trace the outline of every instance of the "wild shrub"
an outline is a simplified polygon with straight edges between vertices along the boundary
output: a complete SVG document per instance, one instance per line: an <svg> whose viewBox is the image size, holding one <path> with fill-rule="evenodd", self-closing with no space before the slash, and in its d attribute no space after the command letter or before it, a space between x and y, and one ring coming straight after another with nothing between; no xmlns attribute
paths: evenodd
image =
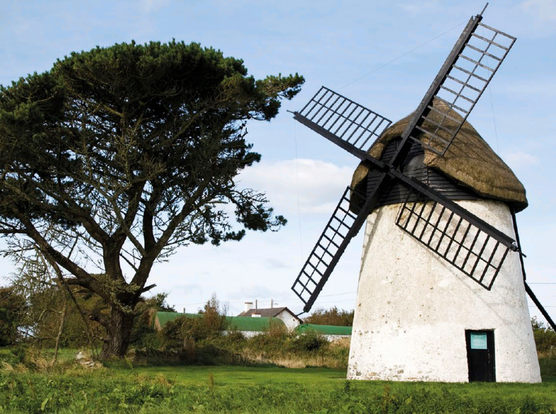
<svg viewBox="0 0 556 414"><path fill-rule="evenodd" d="M13 345L23 338L21 329L24 327L24 322L27 305L24 297L16 292L12 287L0 287L0 346Z"/></svg>
<svg viewBox="0 0 556 414"><path fill-rule="evenodd" d="M205 364L209 365L220 364L275 364L295 367L310 366L327 366L339 368L347 367L349 352L349 341L339 342L332 344L323 336L313 331L305 332L301 334L289 332L282 326L272 326L264 332L254 336L246 338L241 332L233 331L210 336L204 335L202 329L196 331L197 327L202 326L203 319L200 314L193 317L180 317L164 325L161 335L164 339L166 351L177 351L169 355L171 361L177 360L190 364ZM139 354L147 360L153 359L142 350ZM158 361L164 352L157 354L155 358ZM188 334L190 338L196 338L187 345Z"/></svg>
<svg viewBox="0 0 556 414"><path fill-rule="evenodd" d="M534 337L538 353L543 354L549 351L556 349L556 332L542 322L533 317L532 320L532 325Z"/></svg>
<svg viewBox="0 0 556 414"><path fill-rule="evenodd" d="M347 367L349 358L350 344L349 338L342 339L331 342L327 349L327 354L331 360L336 362L336 367Z"/></svg>
<svg viewBox="0 0 556 414"><path fill-rule="evenodd" d="M26 344L17 344L19 345L8 348L3 348L0 357L0 363L14 367L13 366L19 365L24 363L26 353L29 346Z"/></svg>
<svg viewBox="0 0 556 414"><path fill-rule="evenodd" d="M171 306L167 304L166 299L168 295L167 293L158 293L151 298L145 299L137 304L135 310L138 314L134 322L130 342L133 347L138 348L160 348L163 344L160 337L154 328L154 318L157 311L171 312L175 312L175 309Z"/></svg>
<svg viewBox="0 0 556 414"><path fill-rule="evenodd" d="M295 337L291 344L291 350L299 352L314 352L322 350L329 345L329 341L323 336L314 331L307 331Z"/></svg>
<svg viewBox="0 0 556 414"><path fill-rule="evenodd" d="M255 352L262 353L270 354L284 351L284 346L286 341L286 337L280 336L272 336L267 333L269 332L265 332L248 338L245 344L245 348Z"/></svg>
<svg viewBox="0 0 556 414"><path fill-rule="evenodd" d="M241 343L245 342L246 338L244 334L242 332L235 330L230 330L225 337L227 341L231 343Z"/></svg>
<svg viewBox="0 0 556 414"><path fill-rule="evenodd" d="M226 334L214 337L206 340L206 342L210 342L216 346L226 349L232 352L239 352L245 348L247 339L242 332L235 330L227 331Z"/></svg>
<svg viewBox="0 0 556 414"><path fill-rule="evenodd" d="M348 311L344 310L340 310L335 306L327 310L323 308L316 309L312 314L305 318L304 323L322 325L345 326L353 326L354 310Z"/></svg>
<svg viewBox="0 0 556 414"><path fill-rule="evenodd" d="M202 319L196 315L192 316L181 316L171 321L168 321L163 327L159 334L164 347L169 348L180 348L184 347L185 342L188 338L196 341L204 339L207 337L206 332L207 331L203 325Z"/></svg>
<svg viewBox="0 0 556 414"><path fill-rule="evenodd" d="M205 338L222 335L220 334L229 327L226 318L227 311L226 307L222 306L214 293L209 301L204 305L204 309L200 311L203 317L202 325Z"/></svg>
<svg viewBox="0 0 556 414"><path fill-rule="evenodd" d="M228 323L225 315L226 309L222 307L214 294L198 314L182 315L173 320L166 323L160 332L160 336L162 345L168 348L177 348L186 347L186 341L192 341L196 342L221 336L228 327Z"/></svg>
<svg viewBox="0 0 556 414"><path fill-rule="evenodd" d="M284 323L277 323L279 322L273 319L272 319L270 320L269 321L268 326L265 333L269 337L275 339L280 339L284 340L286 339L288 335L288 331Z"/></svg>
<svg viewBox="0 0 556 414"><path fill-rule="evenodd" d="M200 365L235 365L246 364L243 358L240 354L226 346L220 346L210 339L205 341L202 341L196 345L194 355L191 361L192 363Z"/></svg>
<svg viewBox="0 0 556 414"><path fill-rule="evenodd" d="M547 381L556 382L556 358L547 357L549 358L540 358L539 363L543 382Z"/></svg>

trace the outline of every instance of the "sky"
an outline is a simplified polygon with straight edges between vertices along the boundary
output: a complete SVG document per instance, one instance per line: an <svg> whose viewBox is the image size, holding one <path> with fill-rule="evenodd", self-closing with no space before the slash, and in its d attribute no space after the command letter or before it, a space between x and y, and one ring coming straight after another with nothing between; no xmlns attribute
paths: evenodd
<svg viewBox="0 0 556 414"><path fill-rule="evenodd" d="M270 122L248 124L248 139L262 156L262 162L241 174L241 185L264 191L276 213L285 215L289 224L276 233L249 233L241 243L231 242L215 247L208 245L182 247L168 261L155 265L149 282L158 285L151 293L168 293L168 302L179 311L196 312L214 293L232 316L242 311L244 301L257 301L259 307L286 306L298 314L303 307L290 288L350 179L359 160L295 121L287 111L300 110L323 84L395 122L416 108L470 17L483 11L485 0L392 0L297 1L236 0L73 0L69 1L3 0L0 4L0 84L6 86L23 75L49 70L54 62L73 52L125 42L176 41L195 42L221 50L225 55L243 59L250 73L258 79L273 74L299 73L307 79L301 93L292 100L283 103L279 116ZM492 0L484 13L483 23L517 37L517 42L468 119L516 174L526 188L529 207L517 215L528 282L548 311L556 319L556 259L554 237L556 233L556 200L554 180L556 172L556 0ZM353 309L356 295L363 231L351 244L315 304L315 308ZM0 284L7 284L16 267L5 257L0 260ZM530 312L542 319L532 306Z"/></svg>

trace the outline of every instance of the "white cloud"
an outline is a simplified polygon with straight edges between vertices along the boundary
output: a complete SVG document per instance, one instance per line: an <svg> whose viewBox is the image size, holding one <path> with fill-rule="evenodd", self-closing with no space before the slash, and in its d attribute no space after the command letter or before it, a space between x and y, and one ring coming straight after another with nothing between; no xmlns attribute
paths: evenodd
<svg viewBox="0 0 556 414"><path fill-rule="evenodd" d="M164 7L168 4L170 0L140 0L140 7L142 11L148 14L154 11L158 11Z"/></svg>
<svg viewBox="0 0 556 414"><path fill-rule="evenodd" d="M270 269L283 269L291 267L285 262L281 260L273 258L268 258L265 262L265 266Z"/></svg>
<svg viewBox="0 0 556 414"><path fill-rule="evenodd" d="M309 159L299 159L295 160L287 160L270 163L263 162L244 171L241 175L241 186L266 192L271 206L275 207L278 213L287 212L299 212L303 214L331 214L346 186L350 183L353 170L349 167L341 167L331 163Z"/></svg>
<svg viewBox="0 0 556 414"><path fill-rule="evenodd" d="M518 170L526 168L532 166L540 164L540 160L535 156L525 152L521 151L516 151L504 154L503 158L512 169Z"/></svg>
<svg viewBox="0 0 556 414"><path fill-rule="evenodd" d="M556 98L556 76L552 75L545 75L541 76L537 76L533 78L523 78L511 79L503 84L499 84L496 89L497 92L516 97L526 97L533 96L536 100L545 99L551 99Z"/></svg>
<svg viewBox="0 0 556 414"><path fill-rule="evenodd" d="M539 19L544 20L552 21L556 20L556 0L526 0L519 6L525 11L536 15Z"/></svg>
<svg viewBox="0 0 556 414"><path fill-rule="evenodd" d="M278 295L277 291L267 288L269 287L258 285L252 285L248 286L241 286L239 290L229 294L228 297L233 300L237 300L248 301L255 300L252 298L271 298Z"/></svg>
<svg viewBox="0 0 556 414"><path fill-rule="evenodd" d="M411 14L418 14L434 12L437 10L440 5L438 0L428 0L430 1L412 2L405 3L398 5L401 9Z"/></svg>
<svg viewBox="0 0 556 414"><path fill-rule="evenodd" d="M203 291L202 287L198 284L193 283L195 284L176 284L172 286L172 291L175 293L182 294L180 295L197 294L202 295Z"/></svg>
<svg viewBox="0 0 556 414"><path fill-rule="evenodd" d="M508 20L508 27L514 26L513 33L518 39L523 38L539 39L553 36L556 31L556 0L522 0L514 6L508 9L508 14L506 18ZM513 25L509 23L513 20Z"/></svg>

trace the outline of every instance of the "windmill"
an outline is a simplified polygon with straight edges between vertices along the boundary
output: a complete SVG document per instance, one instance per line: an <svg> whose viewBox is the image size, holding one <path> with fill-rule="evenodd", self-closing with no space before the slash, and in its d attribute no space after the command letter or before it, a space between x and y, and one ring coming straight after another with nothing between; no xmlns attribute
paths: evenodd
<svg viewBox="0 0 556 414"><path fill-rule="evenodd" d="M529 295L552 326L556 327L525 281L525 275L514 213L527 206L524 189L508 167L497 157L467 121L468 116L515 42L515 38L482 23L482 13L471 18L415 112L393 126L392 121L323 86L294 118L361 160L352 187L347 188L291 289L304 303L304 313L310 310L350 241L367 222L347 378L356 379L408 380L461 382L478 380L489 381L539 382L540 374L525 293ZM492 163L492 181L507 175L510 189L482 188L481 178ZM477 161L478 173L458 174L457 158Z"/></svg>

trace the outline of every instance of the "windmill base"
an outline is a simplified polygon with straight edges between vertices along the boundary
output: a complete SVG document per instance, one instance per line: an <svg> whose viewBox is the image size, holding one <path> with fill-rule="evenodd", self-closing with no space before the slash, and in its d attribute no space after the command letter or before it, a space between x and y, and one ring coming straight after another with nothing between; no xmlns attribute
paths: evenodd
<svg viewBox="0 0 556 414"><path fill-rule="evenodd" d="M480 381L515 382L535 383L541 381L539 365L531 325L519 258L516 253L509 253L491 290L487 290L432 252L396 226L395 221L400 205L390 205L379 208L369 216L365 232L362 261L348 367L348 379L375 380L457 382ZM512 218L508 208L504 203L486 200L459 202L462 206L510 236L514 235Z"/></svg>

